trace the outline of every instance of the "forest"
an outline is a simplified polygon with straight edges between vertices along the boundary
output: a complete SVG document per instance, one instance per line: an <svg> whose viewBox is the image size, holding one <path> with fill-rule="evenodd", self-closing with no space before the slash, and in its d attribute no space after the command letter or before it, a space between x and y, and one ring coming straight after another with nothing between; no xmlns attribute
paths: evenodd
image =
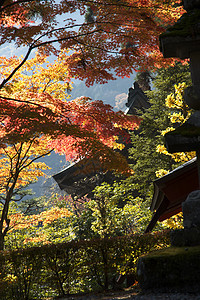
<svg viewBox="0 0 200 300"><path fill-rule="evenodd" d="M119 288L129 285L128 277L132 278L131 284L136 283L136 266L138 257L142 254L169 245L169 229L182 227L182 213L178 214L163 222L158 222L152 233L143 234L152 217L152 213L149 209L153 194L153 181L193 158L196 153L168 153L164 143L164 135L189 118L191 111L183 99L184 89L191 84L189 61L172 58L164 58L159 48L159 36L185 13L181 0L56 0L1 0L0 5L0 51L5 54L0 57L0 189L0 258L1 262L0 279L0 299L53 299L58 296ZM95 160L101 167L101 174L95 174L98 183L91 193L80 197L61 192L57 189L50 189L37 199L29 187L49 170L48 159L52 152L64 155L68 165L84 160ZM75 82L81 82L81 87L99 87L103 93L105 84L118 78L128 79L133 77L148 99L150 107L133 115L125 115L121 108L127 100L122 91L117 93L115 109L103 99L92 99L85 94L74 99L72 95L77 93ZM123 149L129 144L128 157L123 156ZM14 54L6 53L7 45L11 45ZM113 180L99 180L102 174Z"/></svg>

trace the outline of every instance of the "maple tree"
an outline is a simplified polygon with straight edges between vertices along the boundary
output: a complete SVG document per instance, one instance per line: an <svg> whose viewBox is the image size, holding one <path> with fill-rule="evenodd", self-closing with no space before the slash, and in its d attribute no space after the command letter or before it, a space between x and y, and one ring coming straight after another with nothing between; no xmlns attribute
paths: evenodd
<svg viewBox="0 0 200 300"><path fill-rule="evenodd" d="M103 168L108 169L125 170L129 169L127 162L119 153L113 151L113 148L122 148L121 144L116 143L117 136L124 136L125 141L129 136L124 129L134 128L138 122L137 118L125 116L122 112L115 113L109 105L105 105L102 101L91 101L91 99L83 97L79 99L68 101L69 96L68 92L71 88L68 76L68 68L65 63L66 52L62 51L57 60L52 63L48 63L46 56L36 53L35 57L27 61L15 74L10 81L0 92L1 121L0 128L0 135L1 157L0 161L1 173L0 180L2 184L1 193L1 202L3 206L0 222L0 247L3 248L4 237L9 229L10 220L8 217L9 204L18 189L24 186L43 174L42 169L46 168L45 164L37 163L36 160L41 157L47 155L53 150L66 154L66 159L79 159L83 157L95 157L99 159ZM12 66L18 65L23 58L14 57L9 59L1 58L2 66L0 73L3 76L7 74Z"/></svg>
<svg viewBox="0 0 200 300"><path fill-rule="evenodd" d="M0 192L1 216L0 221L0 248L3 249L4 240L5 236L10 228L10 218L8 218L9 207L10 201L20 201L23 197L25 193L20 193L22 189L31 183L35 180L40 176L45 176L44 171L48 167L42 162L36 162L37 159L47 155L52 151L47 151L47 148L43 148L44 144L41 140L39 145L38 143L38 139L32 139L27 143L23 142L12 145L5 148L1 148L0 153L0 171L1 169L0 182L1 185Z"/></svg>
<svg viewBox="0 0 200 300"><path fill-rule="evenodd" d="M45 91L61 99L66 98L66 90L71 89L68 81L61 83L63 74L67 73L66 69L61 64L59 65L62 54L54 64L48 64L47 57L36 54L34 58L26 62L20 71L15 73L15 75L12 79L0 93L0 99L2 107L1 114L1 135L0 164L1 173L0 178L1 185L0 194L1 209L0 228L0 248L3 249L4 240L5 236L10 228L10 218L8 218L9 207L11 200L17 201L21 200L20 190L35 180L40 176L44 176L44 171L47 167L43 162L37 162L38 159L51 153L52 149L48 145L49 139L41 135L38 129L31 128L31 113L35 116L35 124L39 115L31 109L31 104L27 100L27 94L39 98L39 94L41 94ZM21 59L15 57L11 59L1 58L1 62L3 66L1 69L1 75L7 74L12 66L18 64ZM47 63L46 69L42 64Z"/></svg>
<svg viewBox="0 0 200 300"><path fill-rule="evenodd" d="M126 116L121 112L113 112L111 105L105 105L101 100L93 101L89 98L83 97L68 101L70 95L66 93L71 89L68 71L69 70L65 63L67 53L62 50L57 61L48 64L47 57L36 53L35 57L28 61L18 70L10 81L0 92L1 122L1 136L0 143L3 148L5 143L14 143L17 141L26 142L33 137L39 137L43 134L49 136L49 145L66 154L69 153L70 159L85 156L90 156L91 153L95 153L98 149L105 150L110 148L121 147L116 141L117 137L122 134L126 139L130 137L123 129L134 128L139 121L136 117ZM13 65L18 65L23 58L14 57L8 59L2 58L2 67L0 71L0 76L6 76Z"/></svg>
<svg viewBox="0 0 200 300"><path fill-rule="evenodd" d="M173 60L164 60L159 50L159 44L158 39L160 34L165 30L167 26L173 24L184 12L179 0L120 0L105 0L107 1L95 0L88 1L82 0L38 1L26 0L21 1L5 0L0 2L0 12L2 16L1 24L0 46L2 46L7 42L13 42L18 46L27 46L27 52L23 60L11 70L9 75L2 79L1 87L7 83L14 74L23 64L29 57L32 51L37 48L41 51L48 53L58 54L60 49L66 49L70 50L70 54L66 58L66 64L68 65L70 76L85 80L87 85L91 85L95 82L102 83L114 78L114 73L118 76L129 76L132 72L140 67L144 69L166 65ZM79 13L80 17L76 18Z"/></svg>

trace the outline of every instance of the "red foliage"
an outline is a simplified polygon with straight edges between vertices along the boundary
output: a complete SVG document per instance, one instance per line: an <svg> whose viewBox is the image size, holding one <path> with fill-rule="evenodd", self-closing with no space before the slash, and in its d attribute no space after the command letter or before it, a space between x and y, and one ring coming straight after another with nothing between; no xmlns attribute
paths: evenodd
<svg viewBox="0 0 200 300"><path fill-rule="evenodd" d="M0 144L4 147L8 144L14 144L18 142L28 141L29 139L43 135L49 139L49 147L55 148L58 152L65 153L67 159L77 159L83 157L88 157L97 156L101 158L102 162L107 161L109 165L119 170L121 167L117 165L121 159L118 153L114 153L111 149L117 146L115 139L116 136L124 136L126 140L128 133L123 129L133 129L140 121L135 117L126 116L121 112L114 112L110 105L106 105L101 101L90 101L90 99L82 97L73 101L63 102L62 100L56 99L45 93L41 94L27 93L18 96L18 100L16 101L0 98L1 126ZM23 101L25 96L26 102Z"/></svg>
<svg viewBox="0 0 200 300"><path fill-rule="evenodd" d="M0 10L3 16L1 23L0 46L7 42L15 41L17 45L29 45L28 56L33 49L38 47L42 51L58 53L58 49L54 45L57 40L62 48L71 50L70 54L66 59L66 63L69 67L70 76L85 80L87 85L91 85L95 82L99 83L103 83L117 76L129 76L132 72L140 67L144 69L159 67L166 63L160 54L158 38L161 33L166 30L167 26L173 24L180 16L183 12L183 8L174 6L181 1L147 0L126 0L122 1L114 0L108 0L104 1L100 0L92 1L80 0L40 1L19 1L7 0ZM93 21L78 22L73 16L73 13L84 15L89 4L93 14ZM60 15L64 16L63 18L62 25L58 23ZM39 15L34 24L32 16ZM168 65L173 60L167 60Z"/></svg>

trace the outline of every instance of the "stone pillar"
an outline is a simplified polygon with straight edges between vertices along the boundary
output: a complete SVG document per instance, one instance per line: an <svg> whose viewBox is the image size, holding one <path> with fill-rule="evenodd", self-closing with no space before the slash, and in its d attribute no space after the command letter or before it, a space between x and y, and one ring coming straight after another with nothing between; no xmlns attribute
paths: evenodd
<svg viewBox="0 0 200 300"><path fill-rule="evenodd" d="M200 245L200 190L196 190L196 191L191 192L188 196L185 202L182 203L183 219L183 221L184 229L180 230L175 230L171 232L171 242L172 246L178 246L176 247L187 246L195 246Z"/></svg>
<svg viewBox="0 0 200 300"><path fill-rule="evenodd" d="M160 48L163 54L163 56L167 58L172 57L177 57L183 59L190 58L190 66L192 82L192 87L186 88L184 96L185 100L189 107L196 110L200 110L200 0L184 0L184 7L187 13L183 14L181 18L172 26L168 28L166 32L160 35Z"/></svg>
<svg viewBox="0 0 200 300"><path fill-rule="evenodd" d="M196 52L192 52L190 55L190 67L192 82L194 86L200 87L200 51Z"/></svg>
<svg viewBox="0 0 200 300"><path fill-rule="evenodd" d="M200 51L196 51L198 52L194 52L190 53L190 68L192 81L193 85L192 86L185 89L184 96L185 100L189 107L190 107L196 110L200 110Z"/></svg>
<svg viewBox="0 0 200 300"><path fill-rule="evenodd" d="M185 202L182 203L183 219L184 219L183 224L185 229L198 228L200 228L200 190L196 190L196 191L191 192L188 196Z"/></svg>

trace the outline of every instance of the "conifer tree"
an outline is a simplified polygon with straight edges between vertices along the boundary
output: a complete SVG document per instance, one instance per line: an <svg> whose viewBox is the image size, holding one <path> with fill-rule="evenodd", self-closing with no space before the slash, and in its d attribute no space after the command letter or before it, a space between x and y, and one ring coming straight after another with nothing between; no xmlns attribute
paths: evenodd
<svg viewBox="0 0 200 300"><path fill-rule="evenodd" d="M153 80L153 90L146 92L151 106L142 115L142 120L139 129L131 134L133 148L130 149L130 156L133 161L132 168L134 171L134 175L132 179L134 183L135 189L144 200L148 195L152 195L153 187L152 183L155 178L156 180L156 171L160 169L165 169L170 171L177 165L172 158L156 151L157 145L164 144L164 138L160 132L170 126L170 120L168 116L170 109L165 104L165 100L168 95L174 91L174 85L180 83L185 82L189 84L190 78L189 66L176 63L174 67L170 67L158 70Z"/></svg>

